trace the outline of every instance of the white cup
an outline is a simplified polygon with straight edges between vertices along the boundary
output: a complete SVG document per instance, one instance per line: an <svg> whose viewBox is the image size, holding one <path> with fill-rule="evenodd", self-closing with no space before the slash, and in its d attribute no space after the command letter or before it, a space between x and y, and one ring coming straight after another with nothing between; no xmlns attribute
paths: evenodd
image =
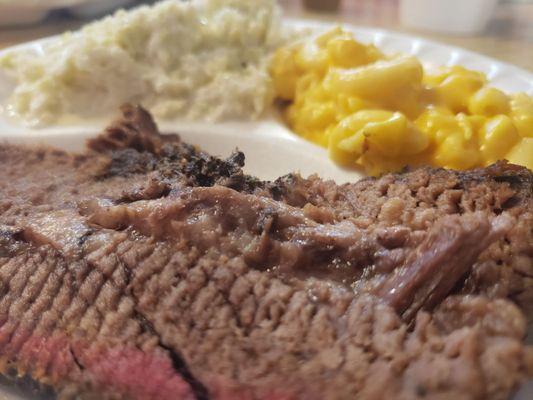
<svg viewBox="0 0 533 400"><path fill-rule="evenodd" d="M498 0L401 0L400 7L400 19L403 25L421 29L445 33L460 34L471 34L479 32L485 28L493 13Z"/></svg>

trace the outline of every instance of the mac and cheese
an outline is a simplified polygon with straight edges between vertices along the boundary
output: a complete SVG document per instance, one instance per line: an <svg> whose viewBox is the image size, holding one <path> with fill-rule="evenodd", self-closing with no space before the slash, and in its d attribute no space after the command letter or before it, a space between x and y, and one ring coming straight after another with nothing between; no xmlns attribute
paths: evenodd
<svg viewBox="0 0 533 400"><path fill-rule="evenodd" d="M398 170L407 165L431 165L457 169L464 169L487 165L503 158L533 169L533 99L525 94L508 95L497 89L488 86L484 74L456 66L442 69L436 73L427 73L415 56L385 56L374 45L364 45L356 41L351 33L337 28L310 41L282 48L275 54L271 70L278 98L289 102L285 115L291 127L300 135L329 149L330 158L343 165L363 167L371 176Z"/></svg>

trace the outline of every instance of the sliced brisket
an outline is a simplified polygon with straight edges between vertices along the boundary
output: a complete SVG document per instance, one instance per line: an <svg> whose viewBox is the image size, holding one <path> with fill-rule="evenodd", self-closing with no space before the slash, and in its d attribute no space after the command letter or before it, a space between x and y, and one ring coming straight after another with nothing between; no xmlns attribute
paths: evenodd
<svg viewBox="0 0 533 400"><path fill-rule="evenodd" d="M150 116L143 109L127 106L122 117L89 144L91 151L76 155L52 149L0 145L0 368L5 375L14 370L54 389L59 398L116 399L278 399L506 399L533 371L533 351L523 343L533 292L533 174L528 170L502 162L486 169L464 172L422 169L339 186L331 182L291 175L266 183L244 174L242 152L222 161L180 141L177 136L160 136Z"/></svg>

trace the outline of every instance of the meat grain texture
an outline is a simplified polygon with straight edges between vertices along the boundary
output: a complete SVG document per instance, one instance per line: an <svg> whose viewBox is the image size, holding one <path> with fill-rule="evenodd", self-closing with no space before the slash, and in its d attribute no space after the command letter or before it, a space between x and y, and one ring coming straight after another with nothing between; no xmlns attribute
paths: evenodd
<svg viewBox="0 0 533 400"><path fill-rule="evenodd" d="M150 116L139 107L125 106L122 117L89 144L90 150L80 155L47 148L33 149L3 144L0 148L0 365L4 374L26 375L51 389L60 399L262 399L266 400L327 399L507 399L533 372L533 351L523 343L533 294L533 179L531 170L503 163L484 169L462 172L425 168L344 185L293 174L265 183L242 173L244 155L236 153L226 160L212 157L180 141L176 135L160 136Z"/></svg>

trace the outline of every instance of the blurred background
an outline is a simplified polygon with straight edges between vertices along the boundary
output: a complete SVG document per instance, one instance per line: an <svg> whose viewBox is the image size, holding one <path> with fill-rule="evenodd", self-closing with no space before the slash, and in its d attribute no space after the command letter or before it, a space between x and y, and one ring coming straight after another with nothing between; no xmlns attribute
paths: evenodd
<svg viewBox="0 0 533 400"><path fill-rule="evenodd" d="M343 22L392 30L409 33L469 49L520 66L533 72L533 0L279 0L289 17L318 19ZM130 7L143 3L151 3L155 1L123 0L0 0L0 48L78 28L89 20L100 17L120 7Z"/></svg>

